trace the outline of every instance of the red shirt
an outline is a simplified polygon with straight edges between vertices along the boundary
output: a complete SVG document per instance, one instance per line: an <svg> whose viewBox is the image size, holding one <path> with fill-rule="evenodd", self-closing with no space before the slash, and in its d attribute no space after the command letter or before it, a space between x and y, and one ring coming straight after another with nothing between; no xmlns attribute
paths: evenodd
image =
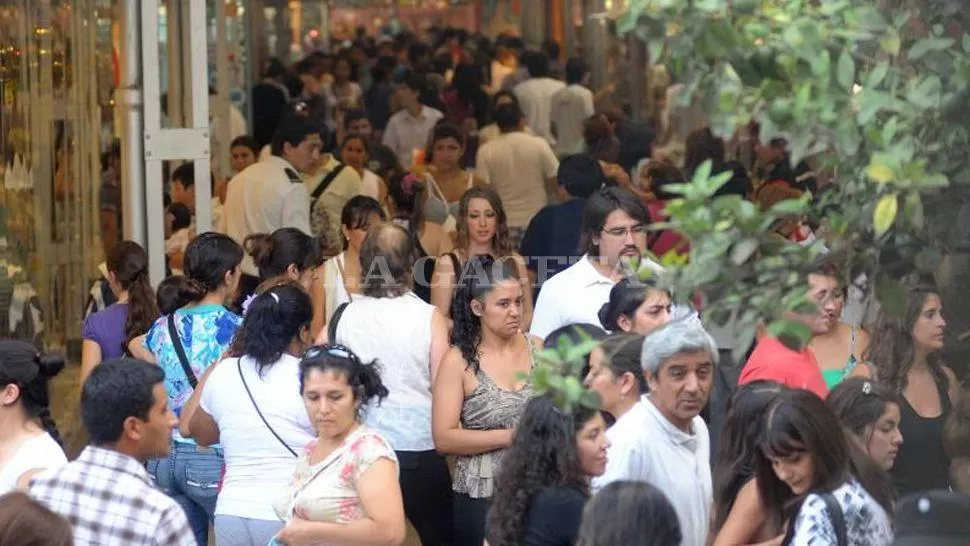
<svg viewBox="0 0 970 546"><path fill-rule="evenodd" d="M794 351L785 346L775 338L765 337L758 344L742 370L739 380L739 386L758 380L771 380L785 385L792 388L809 390L824 399L828 393L828 389L818 365L817 361L810 350Z"/></svg>

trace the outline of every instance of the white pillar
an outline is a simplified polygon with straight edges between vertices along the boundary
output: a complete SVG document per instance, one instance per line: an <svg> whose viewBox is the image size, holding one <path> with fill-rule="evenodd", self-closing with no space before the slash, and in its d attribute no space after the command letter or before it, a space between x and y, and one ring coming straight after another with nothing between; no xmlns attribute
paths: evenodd
<svg viewBox="0 0 970 546"><path fill-rule="evenodd" d="M141 45L140 0L124 0L121 4L120 26L122 35L120 84L115 93L116 98L115 103L121 114L122 125L121 130L121 183L122 181L124 237L145 246L147 238L145 206L145 183L143 167L142 116L142 61L140 55ZM157 48L157 43L151 39L151 47ZM157 73L153 76L157 83Z"/></svg>

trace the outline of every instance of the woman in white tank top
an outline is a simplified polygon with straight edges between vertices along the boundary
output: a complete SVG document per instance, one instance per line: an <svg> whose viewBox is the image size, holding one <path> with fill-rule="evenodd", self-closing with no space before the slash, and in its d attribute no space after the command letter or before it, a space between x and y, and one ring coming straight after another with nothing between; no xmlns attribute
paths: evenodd
<svg viewBox="0 0 970 546"><path fill-rule="evenodd" d="M360 266L359 261L361 244L370 226L386 220L385 211L375 199L365 196L355 196L344 206L341 217L341 229L344 251L324 263L324 302L326 322L329 322L334 310L342 304L351 301L355 295L361 293L360 280Z"/></svg>

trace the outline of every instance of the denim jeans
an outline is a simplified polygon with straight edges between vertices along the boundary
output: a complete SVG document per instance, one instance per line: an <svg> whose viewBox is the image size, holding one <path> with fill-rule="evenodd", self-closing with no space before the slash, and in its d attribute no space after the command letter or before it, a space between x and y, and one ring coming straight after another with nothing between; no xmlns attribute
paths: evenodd
<svg viewBox="0 0 970 546"><path fill-rule="evenodd" d="M223 456L220 450L205 448L192 444L172 441L171 454L167 458L149 460L147 467L149 473L154 479L158 488L180 504L183 509L199 545L204 546L208 543L209 524L213 521L223 464Z"/></svg>
<svg viewBox="0 0 970 546"><path fill-rule="evenodd" d="M284 524L281 520L269 521L222 515L216 515L215 520L215 526L216 546L267 546L282 529Z"/></svg>

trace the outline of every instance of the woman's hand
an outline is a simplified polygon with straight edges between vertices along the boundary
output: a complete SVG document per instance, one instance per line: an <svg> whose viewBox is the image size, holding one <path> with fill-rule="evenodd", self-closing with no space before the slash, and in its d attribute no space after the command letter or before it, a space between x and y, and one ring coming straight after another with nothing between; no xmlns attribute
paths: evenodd
<svg viewBox="0 0 970 546"><path fill-rule="evenodd" d="M295 516L276 536L275 539L278 543L288 546L312 546L318 542L313 532L315 527L313 523Z"/></svg>

